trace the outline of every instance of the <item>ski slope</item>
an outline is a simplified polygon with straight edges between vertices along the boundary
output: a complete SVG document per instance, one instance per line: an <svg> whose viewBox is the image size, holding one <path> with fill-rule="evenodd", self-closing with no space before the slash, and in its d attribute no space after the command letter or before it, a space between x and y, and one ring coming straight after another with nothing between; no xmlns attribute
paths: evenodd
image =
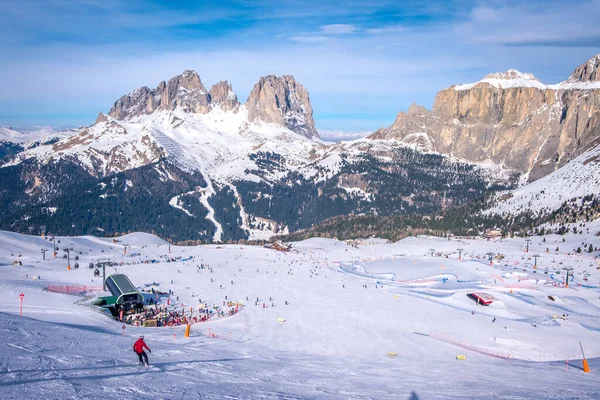
<svg viewBox="0 0 600 400"><path fill-rule="evenodd" d="M117 240L92 237L60 237L59 257L43 261L40 248L52 249L48 239L1 231L0 236L0 345L0 383L3 399L32 398L101 398L376 399L485 398L590 399L599 398L600 332L588 327L600 327L599 274L597 254L573 254L572 248L584 241L598 241L594 234L565 236L534 237L527 254L524 239L493 241L423 237L409 238L393 244L373 239L348 243L327 239L312 239L294 244L292 251L286 253L254 246L222 245L187 247L171 246L153 235L138 233L123 236ZM107 273L126 273L139 289L151 287L174 292L170 300L178 307L190 307L202 302L219 305L226 299L244 303L237 315L192 325L190 338L183 338L184 327L162 328L125 327L89 305L89 297L44 291L48 285L102 285L87 267L89 262L108 257L122 265L108 268ZM152 350L149 369L137 366L131 346L141 333ZM80 253L80 269L67 270L62 249L68 245ZM488 293L498 299L489 307L479 306L466 296L473 291ZM564 275L554 271L565 265L574 266L574 282L567 288L559 286ZM593 372L587 375L582 372L578 340L582 342ZM490 266L485 255L488 251L505 255ZM23 317L19 317L19 293L24 293ZM530 257L535 251L541 255L536 269ZM166 263L165 256L194 259ZM456 355L466 355L467 361L456 361ZM160 261L151 265L140 262L152 259ZM10 266L17 259L24 266ZM566 320L553 317L569 314ZM459 261L457 248L463 248Z"/></svg>

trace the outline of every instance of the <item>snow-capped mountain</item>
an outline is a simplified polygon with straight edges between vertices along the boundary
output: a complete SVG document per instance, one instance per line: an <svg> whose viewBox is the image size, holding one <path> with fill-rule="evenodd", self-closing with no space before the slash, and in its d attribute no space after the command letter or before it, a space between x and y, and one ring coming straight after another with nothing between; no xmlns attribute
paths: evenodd
<svg viewBox="0 0 600 400"><path fill-rule="evenodd" d="M157 111L179 111L186 114L208 114L215 110L238 113L240 104L230 84L226 81L217 82L208 92L202 83L198 74L194 71L186 70L183 74L172 78L167 82L161 82L156 89L140 88L122 97L115 102L108 115L118 120L128 121L143 115L150 115ZM308 92L302 85L296 82L293 76L288 75L280 77L271 75L261 78L252 90L245 105L247 112L244 116L247 122L255 122L276 123L308 138L318 138L318 133L315 128Z"/></svg>
<svg viewBox="0 0 600 400"><path fill-rule="evenodd" d="M411 107L407 113L400 112L392 126L373 133L369 138L394 140L402 144L411 144L429 151L435 151L467 160L478 162L490 161L524 173L524 180L531 182L542 177L563 166L571 160L600 143L600 55L597 55L577 68L567 80L555 85L544 85L532 75L513 70L488 75L476 83L455 85L441 91L437 95L431 112L420 106Z"/></svg>
<svg viewBox="0 0 600 400"><path fill-rule="evenodd" d="M556 161L543 155L557 142L565 149L583 150L599 140L595 125L598 90L592 89L541 89L535 77L512 70L504 74L492 74L470 87L455 86L440 92L432 113L414 104L407 114L401 112L392 127L353 141L336 143L322 142L314 125L308 91L291 76L265 76L255 85L245 104L241 104L228 81L219 82L207 91L196 72L188 70L153 89L142 87L118 99L107 114L100 114L93 125L83 129L56 133L46 139L20 143L0 156L0 199L7 205L0 228L33 232L43 228L64 234L101 234L139 230L151 231L173 240L203 240L256 239L304 228L338 215L432 213L482 197L494 191L513 188L520 177L523 182L565 161L565 154ZM544 140L530 166L531 147L515 148L516 144L504 144L503 131L516 135L524 125L528 132L543 121L548 124L528 141ZM572 109L554 122L554 115L567 98L577 98L581 113L588 112L588 127L572 126ZM589 62L573 74L577 82L595 85L597 65ZM581 143L564 142L574 128ZM485 156L497 145L505 158ZM456 96L457 110L439 99ZM541 111L532 116L530 110L533 98ZM555 97L555 104L548 108L546 102ZM4 136L19 137L16 133L6 132ZM510 115L512 111L511 124L502 119Z"/></svg>

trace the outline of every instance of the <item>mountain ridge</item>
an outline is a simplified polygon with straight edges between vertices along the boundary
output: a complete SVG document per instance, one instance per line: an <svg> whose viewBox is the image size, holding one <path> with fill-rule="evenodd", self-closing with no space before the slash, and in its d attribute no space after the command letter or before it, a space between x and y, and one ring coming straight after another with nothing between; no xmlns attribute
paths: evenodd
<svg viewBox="0 0 600 400"><path fill-rule="evenodd" d="M336 216L430 215L480 200L500 190L513 190L517 182L533 181L568 164L569 159L583 153L600 141L600 134L595 131L600 91L594 89L598 62L592 60L575 71L567 89L536 88L539 83L533 75L510 70L506 73L485 75L488 82L481 82L459 91L454 86L441 90L431 111L413 103L407 113L401 112L391 127L349 142L327 143L320 140L314 124L308 91L292 75L262 77L251 91L245 104L240 104L230 83L222 80L207 90L196 72L188 70L153 89L141 87L118 99L108 114L99 113L95 124L81 130L64 133L53 139L1 149L6 157L0 160L0 201L7 205L7 212L0 220L0 229L34 230L41 225L64 230L70 234L141 230L154 225L140 219L139 210L153 214L156 232L173 240L200 240L265 239L274 234L306 228ZM73 216L80 219L66 228L62 225ZM557 156L553 150L560 145L565 151ZM170 219L184 225L172 226L165 222ZM581 89L576 85L591 85L592 89ZM148 210L148 197L152 197L152 210Z"/></svg>
<svg viewBox="0 0 600 400"><path fill-rule="evenodd" d="M241 105L229 81L220 81L213 85L208 92L196 71L186 70L180 75L175 76L167 82L161 81L155 90L144 86L119 98L110 109L108 115L118 120L127 121L142 115L148 115L160 110L172 111L180 110L185 113L206 114L217 108L237 113ZM269 75L260 78L251 91L245 104L248 111L248 122L261 121L267 123L276 123L310 139L319 139L319 134L315 127L308 91L290 75L277 76Z"/></svg>
<svg viewBox="0 0 600 400"><path fill-rule="evenodd" d="M489 75L474 84L454 85L440 91L436 96L432 110L413 106L407 113L399 112L392 126L375 131L369 138L393 140L405 145L414 145L424 149L454 156L470 161L482 162L487 160L524 173L526 181L534 181L563 166L569 161L600 143L600 84L598 80L599 55L579 66L567 80L555 85L544 85L532 75L510 70L506 73Z"/></svg>

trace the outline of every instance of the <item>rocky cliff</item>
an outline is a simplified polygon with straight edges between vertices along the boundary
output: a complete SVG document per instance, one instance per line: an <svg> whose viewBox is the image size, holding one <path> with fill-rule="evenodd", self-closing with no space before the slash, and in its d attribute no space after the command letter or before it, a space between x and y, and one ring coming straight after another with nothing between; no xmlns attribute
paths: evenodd
<svg viewBox="0 0 600 400"><path fill-rule="evenodd" d="M214 85L210 90L209 94L213 107L220 107L224 111L237 111L240 104L236 95L233 91L232 86L229 82L225 81L220 81Z"/></svg>
<svg viewBox="0 0 600 400"><path fill-rule="evenodd" d="M172 78L167 82L161 82L156 89L142 87L122 97L115 102L108 115L118 120L129 120L140 115L151 114L158 110L181 110L187 113L207 114L212 110L218 108L224 111L239 112L240 104L229 82L225 81L217 82L208 92L195 71L186 71L182 74ZM278 124L308 138L314 138L319 136L314 124L308 91L290 75L279 77L272 75L260 79L251 92L246 104L249 122L255 122L259 121Z"/></svg>
<svg viewBox="0 0 600 400"><path fill-rule="evenodd" d="M270 75L261 78L251 91L246 104L248 111L248 118L251 122L259 120L264 122L280 124L308 138L319 137L318 133L315 127L312 112L308 91L290 75L278 76Z"/></svg>
<svg viewBox="0 0 600 400"><path fill-rule="evenodd" d="M209 94L196 72L187 70L181 75L176 76L172 78L167 82L161 82L156 89L150 89L146 87L139 88L116 101L108 114L112 117L119 120L127 120L140 115L147 114L151 114L157 110L173 110L177 108L189 113L200 113L205 114L212 108Z"/></svg>
<svg viewBox="0 0 600 400"><path fill-rule="evenodd" d="M400 112L392 126L378 131L371 135L371 139L394 139L406 145L414 145L429 151L434 151L477 162L489 160L524 173L529 181L533 181L559 168L578 155L600 143L600 54L582 65L564 82L554 85L546 85L538 81L533 75L511 70L505 73L491 74L475 84L455 85L438 92L431 112L420 106L412 106L407 113Z"/></svg>

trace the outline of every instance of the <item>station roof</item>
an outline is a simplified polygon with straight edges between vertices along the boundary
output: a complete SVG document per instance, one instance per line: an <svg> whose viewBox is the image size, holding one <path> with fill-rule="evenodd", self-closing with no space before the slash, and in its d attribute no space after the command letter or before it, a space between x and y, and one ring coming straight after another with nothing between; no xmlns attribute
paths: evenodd
<svg viewBox="0 0 600 400"><path fill-rule="evenodd" d="M109 290L113 296L120 296L124 294L129 294L138 293L138 291L134 285L131 282L126 275L122 274L113 274L106 278L106 285Z"/></svg>

